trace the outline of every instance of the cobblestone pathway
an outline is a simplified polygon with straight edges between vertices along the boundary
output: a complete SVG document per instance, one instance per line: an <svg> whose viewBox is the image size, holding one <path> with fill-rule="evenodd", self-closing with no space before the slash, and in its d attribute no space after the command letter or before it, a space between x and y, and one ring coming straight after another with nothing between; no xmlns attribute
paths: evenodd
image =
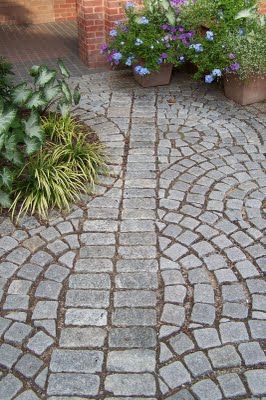
<svg viewBox="0 0 266 400"><path fill-rule="evenodd" d="M125 72L92 75L78 79L84 93L78 114L98 132L110 155L111 176L102 178L97 188L98 196L74 207L68 215L61 216L54 213L47 224L42 224L32 217L26 218L16 228L7 218L0 219L0 269L2 296L0 363L2 372L0 383L0 399L34 400L39 399L61 400L68 399L134 399L203 400L263 398L266 394L266 376L263 343L265 337L266 285L262 275L266 268L264 228L266 182L264 172L263 139L266 123L263 106L241 108L230 103L218 91L178 76L169 87L145 90L139 88Z"/></svg>

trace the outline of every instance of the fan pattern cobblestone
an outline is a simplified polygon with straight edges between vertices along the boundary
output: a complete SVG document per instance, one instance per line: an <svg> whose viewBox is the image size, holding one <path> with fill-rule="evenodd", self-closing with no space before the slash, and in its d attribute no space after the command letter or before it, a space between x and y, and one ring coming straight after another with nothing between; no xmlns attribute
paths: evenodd
<svg viewBox="0 0 266 400"><path fill-rule="evenodd" d="M263 277L266 267L265 235L265 151L264 138L266 129L265 104L241 108L227 101L220 92L177 75L170 86L146 90L137 87L127 72L88 75L78 79L83 95L77 114L97 132L109 155L110 176L101 177L94 197L85 197L66 214L51 213L48 222L40 222L34 217L24 217L16 227L8 218L0 218L0 277L1 291L0 398L4 400L57 400L89 398L114 400L131 399L204 400L265 398L266 382L264 343L265 337L266 285Z"/></svg>

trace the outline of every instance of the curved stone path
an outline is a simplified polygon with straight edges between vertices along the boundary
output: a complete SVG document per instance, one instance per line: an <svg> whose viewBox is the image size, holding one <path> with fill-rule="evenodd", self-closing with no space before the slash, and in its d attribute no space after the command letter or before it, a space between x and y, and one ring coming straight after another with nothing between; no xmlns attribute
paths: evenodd
<svg viewBox="0 0 266 400"><path fill-rule="evenodd" d="M126 72L91 75L78 80L83 94L78 113L83 120L95 129L110 155L110 176L102 177L96 188L97 196L86 198L65 215L52 212L47 224L27 216L16 227L6 218L0 218L0 276L1 292L0 399L5 400L126 399L210 400L264 398L266 391L265 355L263 349L265 336L266 286L263 274L266 268L265 231L266 191L264 146L263 137L266 131L265 104L241 108L227 101L219 91L177 75L170 86L146 90L139 88Z"/></svg>

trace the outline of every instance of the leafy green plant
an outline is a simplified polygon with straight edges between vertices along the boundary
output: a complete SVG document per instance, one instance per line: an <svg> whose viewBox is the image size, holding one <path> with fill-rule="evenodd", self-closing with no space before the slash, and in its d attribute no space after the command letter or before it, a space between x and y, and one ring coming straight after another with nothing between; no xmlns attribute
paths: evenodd
<svg viewBox="0 0 266 400"><path fill-rule="evenodd" d="M173 10L167 0L145 1L144 6L141 10L137 9L133 3L126 3L125 14L126 12L126 22L118 23L116 29L110 30L110 43L102 45L102 52L107 55L107 60L114 66L123 64L126 66L133 66L136 73L140 75L146 75L159 70L162 63L171 63L175 65L181 64L180 56L182 55L183 40L190 40L192 33L186 32L182 27L174 25L175 21L173 14Z"/></svg>
<svg viewBox="0 0 266 400"><path fill-rule="evenodd" d="M12 82L11 77L13 75L12 68L12 64L7 61L4 57L0 57L0 96L8 101L8 100L12 86Z"/></svg>
<svg viewBox="0 0 266 400"><path fill-rule="evenodd" d="M0 99L0 207L9 207L12 203L11 195L14 178L18 172L27 161L27 158L37 152L45 144L45 135L39 118L52 107L56 108L63 116L68 116L72 105L79 103L80 95L78 86L72 91L67 83L66 79L70 76L69 72L60 59L58 64L61 74L59 78L56 71L52 70L45 66L35 66L31 68L30 73L34 80L33 84L24 82L16 86L12 86L4 78ZM10 64L2 64L2 68L6 71L10 71Z"/></svg>
<svg viewBox="0 0 266 400"><path fill-rule="evenodd" d="M95 138L90 131L86 131L83 125L72 117L68 115L64 117L58 114L50 113L48 116L42 119L43 126L42 126L48 140L43 148L35 154L31 156L26 164L19 172L18 179L14 184L14 201L11 207L13 216L18 209L18 216L27 212L33 213L37 213L43 217L46 217L49 210L55 207L59 209L69 209L69 204L79 198L80 193L92 190L98 174L106 171L104 148Z"/></svg>
<svg viewBox="0 0 266 400"><path fill-rule="evenodd" d="M266 37L266 31L263 25L263 18L260 17L257 11L257 0L199 0L193 1L191 0L182 6L179 16L181 22L185 27L190 26L196 33L190 46L186 47L184 51L186 58L197 66L196 79L200 79L204 76L205 82L210 83L221 78L223 74L235 73L242 79L250 78L253 75L266 73L265 62L266 64L266 53L265 49Z"/></svg>

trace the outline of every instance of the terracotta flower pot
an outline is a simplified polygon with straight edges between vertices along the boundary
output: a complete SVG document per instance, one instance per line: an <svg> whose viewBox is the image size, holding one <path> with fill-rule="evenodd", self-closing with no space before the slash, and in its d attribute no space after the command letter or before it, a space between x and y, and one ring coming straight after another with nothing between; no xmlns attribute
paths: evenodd
<svg viewBox="0 0 266 400"><path fill-rule="evenodd" d="M266 100L266 76L255 76L245 80L240 80L236 74L227 74L224 79L224 88L225 96L234 101L242 105L246 105Z"/></svg>
<svg viewBox="0 0 266 400"><path fill-rule="evenodd" d="M172 73L173 65L169 63L164 63L166 64L161 64L160 69L159 71L155 71L150 73L150 74L143 76L138 75L135 71L135 66L137 65L133 65L133 74L135 79L141 86L146 88L149 87L159 86L164 85L168 85L170 82Z"/></svg>

